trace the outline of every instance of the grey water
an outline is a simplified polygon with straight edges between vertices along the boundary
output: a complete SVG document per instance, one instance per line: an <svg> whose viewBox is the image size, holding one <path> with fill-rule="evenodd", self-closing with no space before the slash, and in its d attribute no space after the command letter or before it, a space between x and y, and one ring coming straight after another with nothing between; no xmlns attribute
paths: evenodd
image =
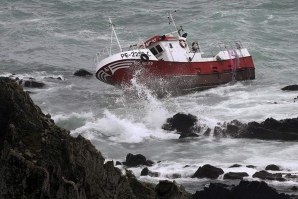
<svg viewBox="0 0 298 199"><path fill-rule="evenodd" d="M193 184L206 182L189 178L199 166L208 163L222 168L226 171L235 171L239 168L227 168L233 164L255 165L258 169L241 168L250 174L249 180L255 171L259 170L272 163L279 165L285 172L298 173L298 144L294 142L266 141L243 139L216 139L212 137L202 137L195 139L178 140L179 135L165 131L160 128L167 118L178 112L190 113L198 117L200 125L214 126L218 123L236 119L243 122L256 121L260 122L269 117L280 119L297 117L298 103L293 102L293 98L298 96L298 92L286 92L279 90L284 86L298 83L298 2L294 0L280 1L276 0L226 1L196 1L190 0L180 1L174 0L170 1L92 0L0 0L0 76L8 76L13 73L22 78L33 77L46 83L46 89L30 89L33 100L45 113L49 113L59 126L69 129L74 136L80 134L91 141L108 159L123 161L127 153L141 153L151 160L160 161L150 169L162 173L159 178L140 177L140 168L133 169L136 176L143 180L156 182L160 179L172 179L171 175L179 173L181 177L175 180L193 191L197 189ZM112 18L122 45L128 46L156 34L163 34L173 31L169 25L166 13L171 10L178 10L174 15L177 25L182 25L190 41L198 40L206 56L212 54L217 43L223 41L240 40L252 55L256 69L256 80L224 85L205 91L192 93L187 95L158 99L142 85L133 85L139 95L135 96L126 95L123 91L103 83L94 78L77 78L72 75L78 69L83 68L94 73L95 69L93 62L94 55L110 45L110 29L108 23L108 17ZM298 185L298 182L293 180L286 183L290 186ZM47 77L60 77L64 80L51 79ZM269 183L282 185L277 182Z"/></svg>

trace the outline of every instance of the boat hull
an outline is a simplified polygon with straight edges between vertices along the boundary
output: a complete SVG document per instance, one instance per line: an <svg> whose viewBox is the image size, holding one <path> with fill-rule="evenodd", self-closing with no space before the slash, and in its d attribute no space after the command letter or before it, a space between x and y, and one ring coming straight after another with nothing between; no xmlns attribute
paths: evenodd
<svg viewBox="0 0 298 199"><path fill-rule="evenodd" d="M102 67L97 71L96 75L99 80L112 85L120 87L126 87L131 85L133 79L140 83L144 84L149 88L158 92L168 92L178 94L196 90L202 90L233 81L242 81L255 79L255 70L252 58L253 57L249 56L247 57L243 57L236 59L199 62L177 62L157 61L127 60L121 60L110 63Z"/></svg>

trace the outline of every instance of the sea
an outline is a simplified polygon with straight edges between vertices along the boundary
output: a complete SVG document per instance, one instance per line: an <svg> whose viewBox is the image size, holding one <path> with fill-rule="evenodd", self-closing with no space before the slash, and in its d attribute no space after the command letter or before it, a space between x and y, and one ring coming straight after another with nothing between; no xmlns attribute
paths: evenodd
<svg viewBox="0 0 298 199"><path fill-rule="evenodd" d="M114 0L0 0L0 76L9 76L13 74L22 79L34 78L46 84L45 88L27 88L33 100L45 114L49 113L57 125L70 130L73 136L81 135L90 140L107 160L124 161L127 153L142 154L156 163L149 170L160 173L159 177L140 176L141 167L131 169L139 180L156 183L160 180L170 180L182 185L192 193L215 181L225 183L221 176L219 180L198 179L190 178L201 165L210 164L222 168L225 172L234 171L245 171L250 175L244 179L253 180L252 176L256 171L263 170L267 164L277 164L285 173L298 174L298 142L274 141L267 141L252 139L217 138L212 135L195 138L178 139L178 133L165 131L161 128L168 118L179 112L195 115L198 119L198 125L214 128L219 123L229 122L235 119L245 123L253 121L261 122L270 117L277 119L294 118L298 116L298 103L293 100L298 93L282 91L282 87L298 83L298 0L251 0L247 1L231 0L182 0L154 0L150 1ZM256 80L226 84L205 91L195 92L180 96L166 96L162 98L157 97L144 85L134 82L133 88L136 92L131 94L97 80L94 76L90 78L74 77L74 72L81 68L95 73L94 57L97 53L104 58L110 45L111 29L108 22L109 16L112 20L121 45L125 47L135 44L157 34L161 35L173 31L173 26L169 25L168 15L171 11L177 26L182 25L184 31L188 33L188 42L199 41L205 57L214 54L220 42L239 41L251 52L256 69ZM298 186L297 178L286 182L268 181L269 184L285 191L292 186ZM234 164L241 164L240 168L228 168ZM118 51L114 38L113 50ZM247 168L246 165L253 165L257 168Z"/></svg>

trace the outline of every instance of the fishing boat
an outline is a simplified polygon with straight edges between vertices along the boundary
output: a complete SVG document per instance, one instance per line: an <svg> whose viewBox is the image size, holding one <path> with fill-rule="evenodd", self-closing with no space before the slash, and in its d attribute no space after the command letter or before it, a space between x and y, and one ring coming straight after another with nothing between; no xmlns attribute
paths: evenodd
<svg viewBox="0 0 298 199"><path fill-rule="evenodd" d="M233 81L239 81L255 79L255 69L252 57L246 48L245 49L240 41L219 43L219 51L215 54L211 56L205 56L198 41L194 41L189 44L187 37L187 33L183 32L182 25L178 30L171 12L168 16L169 22L176 30L170 33L161 35L157 34L138 44L129 46L125 51L121 46L111 19L109 21L112 30L111 43L115 37L119 48L119 52L113 54L111 45L108 57L101 59L99 53L95 56L96 76L102 82L122 88L130 87L133 79L137 78L139 83L145 84L148 88L158 92L166 92L178 94L196 90L202 90Z"/></svg>

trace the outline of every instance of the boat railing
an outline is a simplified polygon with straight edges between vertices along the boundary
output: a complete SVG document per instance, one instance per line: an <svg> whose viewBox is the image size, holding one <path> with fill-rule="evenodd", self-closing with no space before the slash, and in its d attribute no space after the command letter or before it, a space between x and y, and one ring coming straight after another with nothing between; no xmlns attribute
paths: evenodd
<svg viewBox="0 0 298 199"><path fill-rule="evenodd" d="M106 47L104 48L95 54L94 58L93 60L95 65L100 62L103 58L109 56L110 54L110 47Z"/></svg>
<svg viewBox="0 0 298 199"><path fill-rule="evenodd" d="M217 55L219 51L223 51L236 50L238 49L239 50L244 48L242 43L240 42L242 41L227 41L225 42L220 42L209 45L209 49L205 49L207 50L207 55L205 52L205 56L213 56L213 57Z"/></svg>

